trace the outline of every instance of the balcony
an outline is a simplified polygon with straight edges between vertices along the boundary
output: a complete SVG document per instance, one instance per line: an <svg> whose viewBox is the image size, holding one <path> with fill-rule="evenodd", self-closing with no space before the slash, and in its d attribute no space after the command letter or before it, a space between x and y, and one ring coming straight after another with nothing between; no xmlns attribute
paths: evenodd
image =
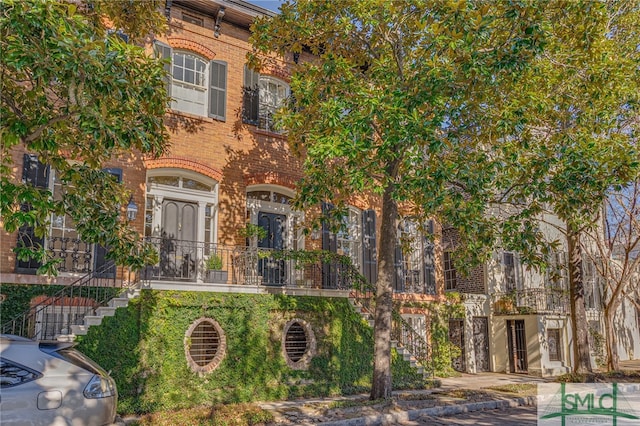
<svg viewBox="0 0 640 426"><path fill-rule="evenodd" d="M168 282L199 285L213 284L317 289L348 290L362 286L362 279L346 257L318 251L306 251L276 250L265 248L229 246L193 241L178 240L158 237L147 239L159 252L159 264L147 266L141 273L141 280L148 282ZM209 269L207 265L215 265L215 270ZM216 261L209 261L214 256Z"/></svg>
<svg viewBox="0 0 640 426"><path fill-rule="evenodd" d="M550 314L559 314L563 315L568 313L569 305L569 301L567 292L559 289L535 288L515 290L507 292L501 292L492 294L492 303L494 314L499 315Z"/></svg>

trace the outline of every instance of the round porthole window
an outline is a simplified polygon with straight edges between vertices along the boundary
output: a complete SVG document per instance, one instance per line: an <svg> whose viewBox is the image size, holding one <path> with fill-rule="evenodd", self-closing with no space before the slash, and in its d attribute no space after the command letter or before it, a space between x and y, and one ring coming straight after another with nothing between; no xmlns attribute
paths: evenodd
<svg viewBox="0 0 640 426"><path fill-rule="evenodd" d="M285 357L288 365L294 369L303 369L307 368L311 359L314 354L316 345L313 333L308 323L300 319L293 319L286 324L284 328L283 339L283 348Z"/></svg>
<svg viewBox="0 0 640 426"><path fill-rule="evenodd" d="M189 365L192 371L199 373L207 373L215 369L220 363L224 357L226 350L226 339L223 331L215 320L208 318L202 318L197 320L190 326L185 335L185 354Z"/></svg>

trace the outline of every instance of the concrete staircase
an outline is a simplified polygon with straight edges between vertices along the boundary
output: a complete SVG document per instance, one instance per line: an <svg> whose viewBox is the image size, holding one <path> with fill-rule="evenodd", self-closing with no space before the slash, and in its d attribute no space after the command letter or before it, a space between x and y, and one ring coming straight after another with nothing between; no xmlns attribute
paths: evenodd
<svg viewBox="0 0 640 426"><path fill-rule="evenodd" d="M77 335L86 335L90 326L98 326L101 324L104 317L109 317L114 316L117 309L123 307L127 307L130 300L139 297L140 293L140 290L136 288L130 288L122 293L117 297L110 300L107 304L107 306L98 307L95 311L95 315L84 315L83 324L71 325L71 334L58 336L58 340L67 341L73 341Z"/></svg>
<svg viewBox="0 0 640 426"><path fill-rule="evenodd" d="M426 378L432 376L431 372L427 371L418 361L414 355L398 341L392 340L391 345L403 359L408 362L412 368L416 370L418 374L422 374ZM354 298L349 298L348 300L355 311L360 314L365 321L373 328L374 326L374 318L371 312L359 304Z"/></svg>

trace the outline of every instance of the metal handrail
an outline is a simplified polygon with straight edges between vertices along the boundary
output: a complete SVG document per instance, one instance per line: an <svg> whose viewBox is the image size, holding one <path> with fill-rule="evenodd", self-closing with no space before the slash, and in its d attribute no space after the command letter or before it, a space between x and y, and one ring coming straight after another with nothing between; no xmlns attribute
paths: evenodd
<svg viewBox="0 0 640 426"><path fill-rule="evenodd" d="M103 306L120 291L136 284L136 279L132 280L130 271L115 267L114 263L110 262L95 271L81 277L71 284L64 287L50 296L42 296L38 302L22 313L2 325L2 333L22 336L37 340L49 340L71 333L71 326L83 323L85 316L93 314L98 307Z"/></svg>
<svg viewBox="0 0 640 426"><path fill-rule="evenodd" d="M392 310L392 321L391 338L396 341L398 345L406 349L424 369L433 376L435 373L435 365L433 361L433 349L426 339L419 333L403 318L398 310L394 307ZM353 290L350 296L360 308L373 317L375 310L375 301L376 287L370 283L352 265L352 273L360 277L358 281L359 286Z"/></svg>
<svg viewBox="0 0 640 426"><path fill-rule="evenodd" d="M293 288L316 288L342 290L349 290L358 285L357 279L347 267L349 260L343 256L321 257L319 251L289 250L279 250L267 248L240 246L228 246L212 243L182 240L165 237L146 238L155 247L159 254L159 263L143 268L142 279L146 281L168 281L198 284L205 283L236 285L279 286ZM208 268L212 263L221 269L216 273L211 273ZM211 257L216 257L216 262L208 262ZM314 257L308 254L319 254Z"/></svg>

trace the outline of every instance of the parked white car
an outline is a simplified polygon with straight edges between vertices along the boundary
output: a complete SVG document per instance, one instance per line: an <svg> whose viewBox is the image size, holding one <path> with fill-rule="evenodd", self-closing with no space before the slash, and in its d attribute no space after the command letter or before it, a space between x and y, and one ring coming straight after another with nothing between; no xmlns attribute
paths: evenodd
<svg viewBox="0 0 640 426"><path fill-rule="evenodd" d="M111 424L115 420L117 404L117 392L115 383L101 367L73 347L73 343L52 341L48 342L43 341L39 342L17 336L0 335L0 425L49 425L93 426Z"/></svg>

